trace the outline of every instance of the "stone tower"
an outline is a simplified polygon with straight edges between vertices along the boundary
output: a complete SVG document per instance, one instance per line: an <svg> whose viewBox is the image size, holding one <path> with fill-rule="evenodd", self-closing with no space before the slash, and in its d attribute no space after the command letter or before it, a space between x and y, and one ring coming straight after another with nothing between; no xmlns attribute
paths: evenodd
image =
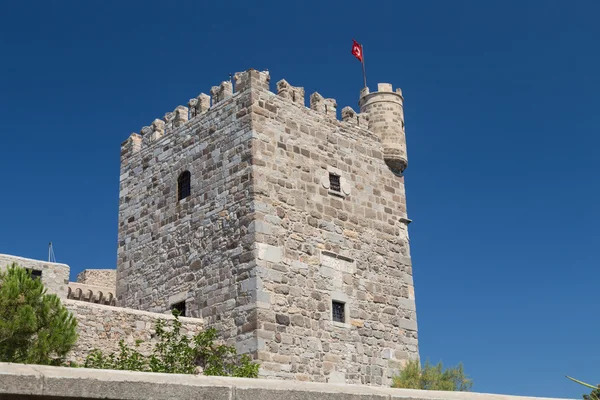
<svg viewBox="0 0 600 400"><path fill-rule="evenodd" d="M361 97L359 103L361 113L366 113L369 117L368 130L380 137L382 144L384 160L390 169L396 174L401 175L406 168L408 162L407 157L404 127L403 99L401 89L397 89L395 93L390 84L378 84L378 92L370 94L368 88L364 88L361 92Z"/></svg>
<svg viewBox="0 0 600 400"><path fill-rule="evenodd" d="M211 89L211 96L202 94L133 135L122 145L121 156L117 298L120 306L159 312L177 308L194 317L202 317L208 326L215 326L241 352L251 353L261 364L261 376L274 378L387 385L405 360L418 357L416 315L409 245L403 172L407 164L403 116L403 101L399 90L394 92L390 84L380 84L378 93L364 89L360 98L360 114L346 106L341 112L342 120L337 120L337 102L314 92L310 97L310 107L306 107L304 89L279 81L276 94L269 91L269 73L249 70Z"/></svg>

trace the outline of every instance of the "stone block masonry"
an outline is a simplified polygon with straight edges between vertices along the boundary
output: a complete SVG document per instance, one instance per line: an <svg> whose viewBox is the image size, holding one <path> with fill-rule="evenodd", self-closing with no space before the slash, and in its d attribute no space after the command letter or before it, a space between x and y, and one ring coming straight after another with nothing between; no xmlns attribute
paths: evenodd
<svg viewBox="0 0 600 400"><path fill-rule="evenodd" d="M89 353L94 349L100 349L106 354L113 352L118 352L118 344L121 339L133 347L138 339L143 341L138 349L142 354L149 355L156 341L154 337L156 322L160 319L171 322L175 317L167 314L160 314L90 303L71 300L62 300L69 311L73 313L78 323L78 340L74 348L68 355L68 360L73 361L81 365ZM180 317L182 324L182 333L191 336L201 331L204 323L199 319Z"/></svg>
<svg viewBox="0 0 600 400"><path fill-rule="evenodd" d="M87 269L78 274L77 278L77 282L83 284L95 286L111 288L114 293L116 286L116 269Z"/></svg>
<svg viewBox="0 0 600 400"><path fill-rule="evenodd" d="M256 119L252 122L258 138L253 145L253 179L256 237L258 249L256 272L261 302L257 308L258 318L257 336L265 343L258 352L267 376L305 380L390 385L392 377L408 358L418 358L416 315L407 226L404 180L390 171L382 154L381 140L364 126L342 122L330 117L325 106L319 112L292 104L284 98L262 91L258 96ZM345 321L340 323L332 320L332 302L343 303ZM340 188L333 191L329 180L332 174L339 177Z"/></svg>
<svg viewBox="0 0 600 400"><path fill-rule="evenodd" d="M403 174L407 164L402 93L388 84L380 84L377 92L361 91L358 114L348 107L342 109L342 121L337 119L337 101L314 92L310 97L310 108L305 106L305 91L282 80L277 85L278 94L269 91L269 73L250 70L235 75L234 81L211 87L211 97L202 94L188 102L190 109L181 106L128 138L121 149L117 298L120 306L162 313L176 304L184 302L187 315L203 318L207 326L215 326L242 352L251 353L261 364L260 376L285 379L389 385L392 377L408 358L418 358L417 323L409 244L407 209Z"/></svg>

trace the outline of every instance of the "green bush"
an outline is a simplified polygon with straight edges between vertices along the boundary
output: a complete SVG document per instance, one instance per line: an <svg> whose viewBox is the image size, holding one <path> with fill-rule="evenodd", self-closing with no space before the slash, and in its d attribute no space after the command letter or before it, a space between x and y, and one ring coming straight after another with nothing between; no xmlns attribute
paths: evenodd
<svg viewBox="0 0 600 400"><path fill-rule="evenodd" d="M4 272L0 272L0 361L7 362L49 365L59 365L63 363L65 357L77 340L76 327L77 323L74 317L62 304L56 295L47 293L40 279L31 278L31 272L13 263Z"/></svg>
<svg viewBox="0 0 600 400"><path fill-rule="evenodd" d="M200 368L205 375L227 376L257 378L259 365L253 362L248 355L238 356L234 347L214 344L217 337L217 332L213 327L199 333L191 339L181 333L181 324L178 312L173 311L175 318L170 329L166 325L164 320L158 320L155 327L157 342L154 346L152 353L148 356L141 354L138 350L140 342L136 342L134 348L128 347L122 339L119 343L119 352L105 355L98 349L93 350L86 358L84 366L88 368L140 371L185 374L196 374Z"/></svg>
<svg viewBox="0 0 600 400"><path fill-rule="evenodd" d="M393 377L392 388L405 388L431 390L454 391L469 391L473 385L472 381L465 376L461 362L457 367L444 370L441 361L436 365L432 365L427 361L425 365L422 369L419 360L409 360L397 376Z"/></svg>

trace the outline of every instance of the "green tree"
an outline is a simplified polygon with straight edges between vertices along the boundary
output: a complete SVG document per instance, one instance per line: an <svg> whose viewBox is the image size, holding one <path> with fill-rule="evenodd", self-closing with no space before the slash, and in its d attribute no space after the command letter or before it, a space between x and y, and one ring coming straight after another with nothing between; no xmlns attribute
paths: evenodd
<svg viewBox="0 0 600 400"><path fill-rule="evenodd" d="M422 369L419 360L409 360L397 376L393 377L393 382L392 387L397 388L404 388L449 391L469 391L473 385L472 380L468 379L465 374L461 363L456 367L443 370L443 366L441 362L436 365L432 365L427 361Z"/></svg>
<svg viewBox="0 0 600 400"><path fill-rule="evenodd" d="M158 320L155 326L157 342L154 346L152 353L148 356L141 354L137 349L141 342L137 341L134 348L128 347L122 339L119 343L119 352L106 355L96 348L86 358L84 367L89 368L126 370L169 373L188 374L196 374L200 368L205 375L244 377L257 378L259 365L253 362L248 355L238 355L234 347L216 344L217 332L213 327L199 333L192 338L181 334L181 324L178 311L173 311L174 319L172 324L169 328L164 320Z"/></svg>
<svg viewBox="0 0 600 400"><path fill-rule="evenodd" d="M13 263L4 272L0 272L0 361L7 362L49 365L59 365L77 340L76 321L72 314L64 307L56 295L47 293L40 279L31 278L31 272Z"/></svg>

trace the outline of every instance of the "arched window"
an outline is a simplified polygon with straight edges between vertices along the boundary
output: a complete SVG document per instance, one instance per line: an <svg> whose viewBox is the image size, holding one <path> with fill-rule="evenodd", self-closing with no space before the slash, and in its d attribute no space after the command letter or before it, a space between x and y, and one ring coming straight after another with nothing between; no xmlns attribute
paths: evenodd
<svg viewBox="0 0 600 400"><path fill-rule="evenodd" d="M187 197L191 194L191 174L189 171L185 171L180 174L178 181L178 201L179 201Z"/></svg>

